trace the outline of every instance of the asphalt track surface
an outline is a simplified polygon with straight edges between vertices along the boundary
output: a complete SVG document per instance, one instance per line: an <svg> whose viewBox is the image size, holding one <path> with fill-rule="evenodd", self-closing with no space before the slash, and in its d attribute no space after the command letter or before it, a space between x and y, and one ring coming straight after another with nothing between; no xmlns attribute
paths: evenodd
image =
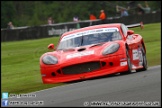
<svg viewBox="0 0 162 108"><path fill-rule="evenodd" d="M30 98L9 98L9 102L13 101L30 102L34 102L38 104L40 105L24 105L24 107L28 107L32 106L37 107L90 107L95 106L95 105L99 107L101 106L112 107L115 105L117 106L122 105L128 107L131 105L138 106L136 105L143 106L147 106L145 105L152 106L150 105L157 106L161 106L161 65L157 66L151 67L146 71L138 72L132 72L131 74L123 75L106 76L106 77L95 78L87 80L75 82L68 83L68 84L48 89L35 92L31 93L37 96L36 97ZM22 107L22 105L12 105L12 107ZM38 103L41 102L43 103Z"/></svg>

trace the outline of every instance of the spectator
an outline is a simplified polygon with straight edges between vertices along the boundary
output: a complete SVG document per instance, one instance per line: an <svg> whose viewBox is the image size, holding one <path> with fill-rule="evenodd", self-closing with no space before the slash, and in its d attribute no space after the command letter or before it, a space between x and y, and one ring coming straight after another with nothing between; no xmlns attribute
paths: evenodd
<svg viewBox="0 0 162 108"><path fill-rule="evenodd" d="M103 9L102 11L101 9L99 19L101 19L101 23L104 24L106 23L106 15Z"/></svg>
<svg viewBox="0 0 162 108"><path fill-rule="evenodd" d="M90 27L92 25L92 21L95 20L96 20L96 16L92 13L90 13L89 18L91 20L90 23Z"/></svg>
<svg viewBox="0 0 162 108"><path fill-rule="evenodd" d="M119 12L120 10L121 17L126 16L128 16L129 15L126 8L120 7L117 5L116 7L116 11Z"/></svg>
<svg viewBox="0 0 162 108"><path fill-rule="evenodd" d="M74 22L77 22L76 27L78 30L80 27L80 25L78 21L79 21L79 20L78 16L74 16L73 19Z"/></svg>
<svg viewBox="0 0 162 108"><path fill-rule="evenodd" d="M10 29L14 29L14 24L13 26L12 22L9 22L7 28Z"/></svg>
<svg viewBox="0 0 162 108"><path fill-rule="evenodd" d="M89 17L91 21L92 20L96 20L96 16L95 15L91 13Z"/></svg>
<svg viewBox="0 0 162 108"><path fill-rule="evenodd" d="M151 9L148 4L146 0L145 3L145 9L144 7L145 14L152 12L151 11Z"/></svg>
<svg viewBox="0 0 162 108"><path fill-rule="evenodd" d="M140 14L145 14L150 13L151 9L148 4L146 0L145 3L145 7L144 7L140 4L137 5L137 14L142 15Z"/></svg>
<svg viewBox="0 0 162 108"><path fill-rule="evenodd" d="M121 10L121 17L126 16L128 16L129 15L127 11L128 10L122 9Z"/></svg>
<svg viewBox="0 0 162 108"><path fill-rule="evenodd" d="M74 22L78 22L79 20L78 16L74 16L73 19Z"/></svg>
<svg viewBox="0 0 162 108"><path fill-rule="evenodd" d="M50 25L54 23L54 21L51 16L50 18L49 16L48 21L49 26Z"/></svg>

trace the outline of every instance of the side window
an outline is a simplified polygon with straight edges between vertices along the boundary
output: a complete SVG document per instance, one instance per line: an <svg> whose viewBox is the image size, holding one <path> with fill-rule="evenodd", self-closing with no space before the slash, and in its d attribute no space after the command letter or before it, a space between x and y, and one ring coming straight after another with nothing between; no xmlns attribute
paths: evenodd
<svg viewBox="0 0 162 108"><path fill-rule="evenodd" d="M123 24L121 25L122 31L125 37L127 35L127 31L129 29Z"/></svg>

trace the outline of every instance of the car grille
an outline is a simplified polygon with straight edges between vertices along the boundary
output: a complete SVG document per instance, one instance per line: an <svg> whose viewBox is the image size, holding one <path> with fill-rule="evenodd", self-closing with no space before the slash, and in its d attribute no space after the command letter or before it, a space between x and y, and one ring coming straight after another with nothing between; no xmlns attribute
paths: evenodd
<svg viewBox="0 0 162 108"><path fill-rule="evenodd" d="M62 70L63 74L67 75L72 74L78 74L82 73L89 72L96 70L100 68L100 62L86 62L88 63L77 64L69 66L62 68Z"/></svg>

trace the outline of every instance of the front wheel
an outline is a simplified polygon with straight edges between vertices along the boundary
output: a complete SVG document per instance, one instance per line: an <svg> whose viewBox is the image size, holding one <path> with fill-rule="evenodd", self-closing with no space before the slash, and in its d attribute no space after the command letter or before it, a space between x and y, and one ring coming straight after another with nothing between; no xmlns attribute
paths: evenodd
<svg viewBox="0 0 162 108"><path fill-rule="evenodd" d="M142 45L141 51L142 53L141 54L142 60L142 64L143 68L139 69L136 70L136 72L144 71L147 70L148 65L147 67L147 61L146 54Z"/></svg>

